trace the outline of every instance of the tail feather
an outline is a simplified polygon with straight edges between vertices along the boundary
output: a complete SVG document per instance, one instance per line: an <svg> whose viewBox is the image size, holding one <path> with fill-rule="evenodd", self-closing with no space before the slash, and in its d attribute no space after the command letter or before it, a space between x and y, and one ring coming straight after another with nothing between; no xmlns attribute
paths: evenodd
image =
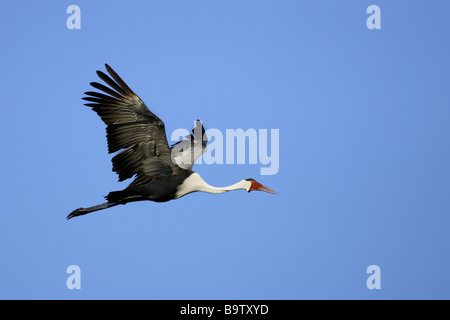
<svg viewBox="0 0 450 320"><path fill-rule="evenodd" d="M143 200L142 196L138 194L135 194L135 191L127 188L127 189L116 191L109 192L109 194L104 198L109 202L107 203L121 204L125 204L129 202Z"/></svg>
<svg viewBox="0 0 450 320"><path fill-rule="evenodd" d="M108 202L112 203L116 203L121 201L126 196L127 190L126 188L125 190L115 191L109 192L109 193L105 198Z"/></svg>
<svg viewBox="0 0 450 320"><path fill-rule="evenodd" d="M79 208L73 211L67 216L67 220L71 219L71 218L87 214L92 212L101 210L117 205L117 203L116 203L107 202L102 204L86 208Z"/></svg>

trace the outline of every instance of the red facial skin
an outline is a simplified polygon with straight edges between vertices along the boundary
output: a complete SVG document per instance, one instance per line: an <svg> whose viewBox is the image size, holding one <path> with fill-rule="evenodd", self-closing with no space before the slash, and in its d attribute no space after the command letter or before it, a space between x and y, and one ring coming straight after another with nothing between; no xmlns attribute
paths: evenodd
<svg viewBox="0 0 450 320"><path fill-rule="evenodd" d="M279 192L264 186L258 182L252 179L251 182L251 186L248 191L248 192L253 191L263 191L274 194Z"/></svg>

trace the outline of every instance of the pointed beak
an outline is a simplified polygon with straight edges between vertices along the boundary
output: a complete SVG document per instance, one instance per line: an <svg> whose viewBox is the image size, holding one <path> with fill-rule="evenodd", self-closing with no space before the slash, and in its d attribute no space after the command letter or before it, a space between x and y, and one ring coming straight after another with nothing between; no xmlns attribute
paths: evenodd
<svg viewBox="0 0 450 320"><path fill-rule="evenodd" d="M252 183L250 189L247 191L249 192L254 190L259 191L264 191L273 194L277 194L278 192L263 185L256 181L252 179L251 180Z"/></svg>
<svg viewBox="0 0 450 320"><path fill-rule="evenodd" d="M274 190L269 188L262 185L261 186L258 190L257 188L258 191L263 191L273 194L277 194L278 192Z"/></svg>

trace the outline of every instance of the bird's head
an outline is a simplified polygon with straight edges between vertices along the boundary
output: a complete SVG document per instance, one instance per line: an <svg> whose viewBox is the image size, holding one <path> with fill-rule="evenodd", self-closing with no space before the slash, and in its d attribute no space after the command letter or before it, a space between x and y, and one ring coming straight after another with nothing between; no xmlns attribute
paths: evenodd
<svg viewBox="0 0 450 320"><path fill-rule="evenodd" d="M255 180L251 178L247 179L245 179L247 186L247 190L248 192L253 191L263 191L274 194L278 193L278 192L274 190L267 187L266 187Z"/></svg>

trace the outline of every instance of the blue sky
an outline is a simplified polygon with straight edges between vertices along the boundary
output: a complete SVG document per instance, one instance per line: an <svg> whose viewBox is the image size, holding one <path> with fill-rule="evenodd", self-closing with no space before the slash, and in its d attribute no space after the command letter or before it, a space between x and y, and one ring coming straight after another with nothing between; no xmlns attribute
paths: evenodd
<svg viewBox="0 0 450 320"><path fill-rule="evenodd" d="M2 5L0 63L2 72L0 87L3 121L0 130L2 144L0 222L0 298L51 299L450 299L450 196L450 130L449 67L450 3L441 1L188 1L85 1L7 2ZM104 63L110 64L165 123L168 135L177 128L191 128L195 119L201 119L207 129L280 129L279 173L260 176L261 164L195 165L194 169L210 184L221 187L251 176L280 194L237 191L219 195L196 193L168 203L144 202L119 206L68 221L64 217L75 208L98 204L109 191L124 189L129 181L118 183L107 153L104 123L80 100L92 81L98 81L95 70L104 70ZM368 30L366 8L374 3L381 8L381 30ZM81 30L68 30L66 7L74 4L81 8ZM77 264L81 271L81 290L68 290L66 267ZM381 290L368 290L366 268L377 264L381 271Z"/></svg>

